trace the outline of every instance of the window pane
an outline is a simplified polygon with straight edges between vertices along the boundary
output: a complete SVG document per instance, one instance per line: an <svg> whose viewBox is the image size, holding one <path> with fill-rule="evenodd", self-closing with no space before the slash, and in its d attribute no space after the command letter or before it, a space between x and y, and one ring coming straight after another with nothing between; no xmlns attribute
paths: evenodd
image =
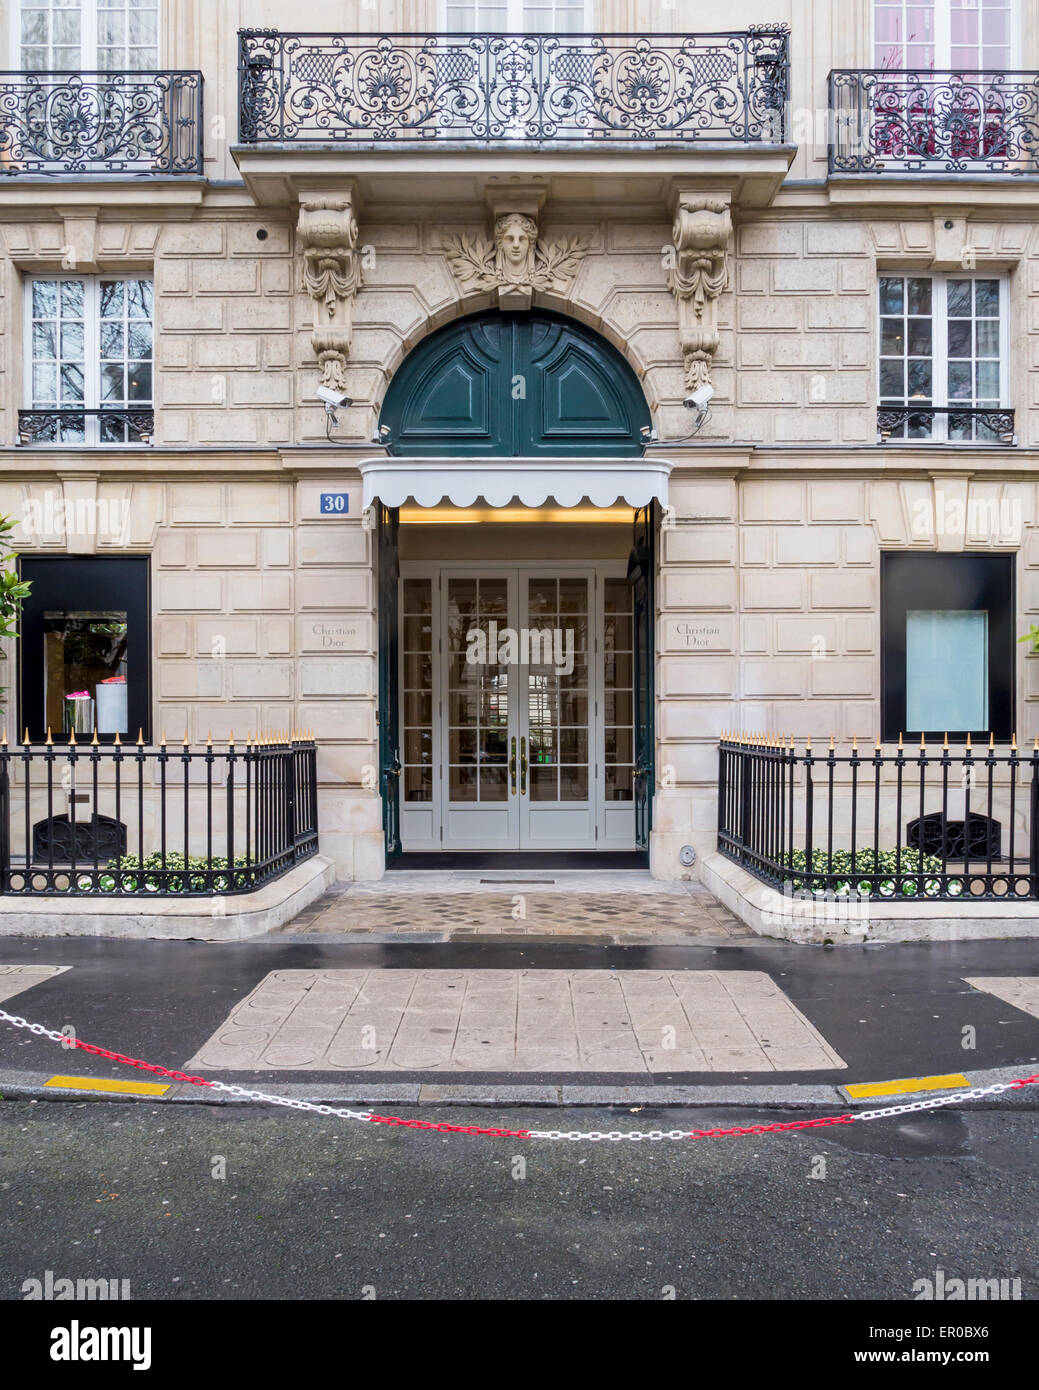
<svg viewBox="0 0 1039 1390"><path fill-rule="evenodd" d="M57 310L57 282L37 280L32 283L32 309L34 317L55 317Z"/></svg>
<svg viewBox="0 0 1039 1390"><path fill-rule="evenodd" d="M932 352L932 321L928 319L909 319L908 324L908 341L907 348L909 356L930 356Z"/></svg>
<svg viewBox="0 0 1039 1390"><path fill-rule="evenodd" d="M904 311L904 283L901 278L882 277L880 281L880 309L882 314L897 314L901 315Z"/></svg>
<svg viewBox="0 0 1039 1390"><path fill-rule="evenodd" d="M904 366L901 360L895 361L883 361L880 365L880 377L879 381L881 398L903 400L905 395L904 376Z"/></svg>
<svg viewBox="0 0 1039 1390"><path fill-rule="evenodd" d="M916 278L910 278L908 282L908 311L912 314L919 314L930 315L932 300L932 283L930 279Z"/></svg>
<svg viewBox="0 0 1039 1390"><path fill-rule="evenodd" d="M124 281L101 281L101 306L100 310L102 318L121 318L124 312L125 294Z"/></svg>
<svg viewBox="0 0 1039 1390"><path fill-rule="evenodd" d="M125 353L124 333L123 326L120 322L106 322L101 324L101 355L103 359L114 359L121 360Z"/></svg>
<svg viewBox="0 0 1039 1390"><path fill-rule="evenodd" d="M84 307L84 286L82 281L74 280L62 280L61 284L60 301L63 316L82 318Z"/></svg>
<svg viewBox="0 0 1039 1390"><path fill-rule="evenodd" d="M949 316L959 318L969 318L972 311L971 297L972 282L968 280L949 280L947 290L947 303Z"/></svg>
<svg viewBox="0 0 1039 1390"><path fill-rule="evenodd" d="M127 691L127 645L128 625L126 612L69 612L51 611L44 614L44 683L46 724L57 733L92 734L95 727L102 733L128 732Z"/></svg>
<svg viewBox="0 0 1039 1390"><path fill-rule="evenodd" d="M906 616L906 722L908 730L945 731L983 731L988 729L988 613L983 610L910 610Z"/></svg>
<svg viewBox="0 0 1039 1390"><path fill-rule="evenodd" d="M128 400L135 402L150 402L152 398L152 370L150 362L143 361L129 362L127 386Z"/></svg>
<svg viewBox="0 0 1039 1390"><path fill-rule="evenodd" d="M948 326L948 347L949 355L954 358L967 357L971 356L971 324L969 320L951 320Z"/></svg>
<svg viewBox="0 0 1039 1390"><path fill-rule="evenodd" d="M999 282L995 280L977 280L975 284L975 298L976 312L979 317L996 317L999 313Z"/></svg>

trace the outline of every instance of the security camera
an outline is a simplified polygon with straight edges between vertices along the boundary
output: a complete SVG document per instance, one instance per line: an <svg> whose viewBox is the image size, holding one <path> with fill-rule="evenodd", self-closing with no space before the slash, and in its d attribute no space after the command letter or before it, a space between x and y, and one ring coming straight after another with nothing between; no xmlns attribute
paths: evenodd
<svg viewBox="0 0 1039 1390"><path fill-rule="evenodd" d="M640 436L643 444L650 444L658 441L659 436L656 430L651 426L645 425L640 428Z"/></svg>
<svg viewBox="0 0 1039 1390"><path fill-rule="evenodd" d="M325 402L326 409L331 411L341 407L349 407L352 403L351 398L344 393L334 391L324 386L319 386L317 390L318 397Z"/></svg>
<svg viewBox="0 0 1039 1390"><path fill-rule="evenodd" d="M713 399L715 392L713 386L706 385L684 397L683 404L687 409L701 411L705 411Z"/></svg>

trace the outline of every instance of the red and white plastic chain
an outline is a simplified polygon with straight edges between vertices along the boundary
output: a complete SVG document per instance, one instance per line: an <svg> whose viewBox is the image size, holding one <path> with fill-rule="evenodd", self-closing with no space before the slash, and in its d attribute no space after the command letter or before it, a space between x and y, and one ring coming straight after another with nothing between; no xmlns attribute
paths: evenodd
<svg viewBox="0 0 1039 1390"><path fill-rule="evenodd" d="M175 1081L205 1087L241 1099L345 1119L427 1131L499 1137L580 1141L666 1141L790 1132L849 1124L924 1111L995 1095L1039 1082L1039 1073L1007 1082L879 1109L770 1124L731 1128L607 1131L514 1130L494 1127L469 1126L382 1115L288 1098L172 1070L118 1053L0 1010L0 1021L56 1042L67 1049L76 1049Z"/></svg>

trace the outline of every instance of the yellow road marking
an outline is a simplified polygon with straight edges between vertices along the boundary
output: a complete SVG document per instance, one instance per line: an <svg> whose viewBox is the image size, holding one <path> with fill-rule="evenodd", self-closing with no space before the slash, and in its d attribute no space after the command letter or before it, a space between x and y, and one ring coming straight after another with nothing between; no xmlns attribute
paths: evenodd
<svg viewBox="0 0 1039 1390"><path fill-rule="evenodd" d="M89 1078L66 1076L53 1076L44 1085L65 1089L87 1090L146 1095L163 1095L170 1089L170 1085L130 1081L112 1080L101 1080Z"/></svg>
<svg viewBox="0 0 1039 1390"><path fill-rule="evenodd" d="M850 1098L865 1098L912 1093L933 1090L969 1088L970 1084L963 1074L948 1074L928 1077L903 1079L876 1083L856 1083L843 1087Z"/></svg>

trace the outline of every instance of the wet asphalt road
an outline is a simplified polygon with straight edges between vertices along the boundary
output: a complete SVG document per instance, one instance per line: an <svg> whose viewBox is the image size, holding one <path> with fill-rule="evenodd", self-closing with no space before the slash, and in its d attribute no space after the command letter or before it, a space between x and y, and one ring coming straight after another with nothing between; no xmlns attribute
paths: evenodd
<svg viewBox="0 0 1039 1390"><path fill-rule="evenodd" d="M251 1108L108 1103L0 1102L0 1300L18 1300L26 1278L127 1278L136 1299L624 1299L692 1299L911 1300L915 1281L936 1276L1021 1278L1023 1300L1034 1300L1039 1289L1039 1111L943 1113L793 1134L664 1143L579 1144L419 1133ZM753 1123L746 1112L581 1110L451 1111L451 1122L526 1128L702 1127ZM786 1118L758 1111L753 1120Z"/></svg>
<svg viewBox="0 0 1039 1390"><path fill-rule="evenodd" d="M1039 1020L989 994L971 989L964 976L1036 975L1036 943L1023 940L823 948L757 943L720 947L628 947L565 943L334 944L307 939L222 944L65 938L44 940L4 939L0 962L69 965L70 970L13 997L7 1010L57 1029L72 1025L79 1037L163 1065L180 1068L271 970L375 967L387 969L545 969L749 970L766 972L849 1065L846 1071L738 1073L731 1079L797 1083L863 1081L1020 1065L1030 1068L1039 1057ZM74 1063L47 1041L0 1026L0 1072L66 1073L125 1078L125 1069L79 1052ZM522 1080L586 1084L629 1083L630 1075L529 1073ZM718 1084L721 1073L657 1073L643 1080L656 1086ZM443 1072L394 1072L392 1081L443 1082ZM451 1073L452 1082L505 1082L509 1075ZM271 1085L270 1072L235 1076ZM293 1072L285 1080L300 1080L315 1073ZM965 1035L975 1044L965 1051Z"/></svg>

